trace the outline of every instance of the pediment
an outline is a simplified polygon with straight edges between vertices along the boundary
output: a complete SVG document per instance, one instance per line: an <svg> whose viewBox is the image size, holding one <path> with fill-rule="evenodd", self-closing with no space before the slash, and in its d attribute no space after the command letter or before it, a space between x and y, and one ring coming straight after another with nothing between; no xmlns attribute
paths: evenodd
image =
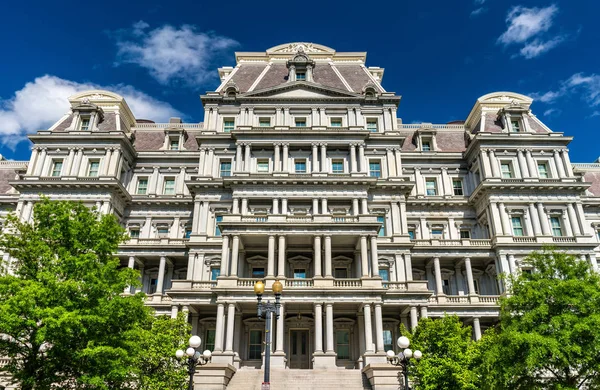
<svg viewBox="0 0 600 390"><path fill-rule="evenodd" d="M347 91L329 87L314 83L302 81L286 83L275 87L266 88L261 90L257 90L245 93L241 96L248 97L262 97L285 98L312 98L316 99L321 98L350 97L361 97L362 95Z"/></svg>

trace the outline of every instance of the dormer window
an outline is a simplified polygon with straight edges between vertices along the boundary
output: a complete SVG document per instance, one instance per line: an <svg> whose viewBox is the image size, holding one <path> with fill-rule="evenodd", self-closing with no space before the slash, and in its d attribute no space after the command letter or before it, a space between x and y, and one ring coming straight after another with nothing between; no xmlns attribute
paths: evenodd
<svg viewBox="0 0 600 390"><path fill-rule="evenodd" d="M169 142L169 150L175 151L179 150L179 138L171 138Z"/></svg>
<svg viewBox="0 0 600 390"><path fill-rule="evenodd" d="M511 120L510 132L515 132L513 133L521 132L521 125L519 120L513 120L515 119Z"/></svg>
<svg viewBox="0 0 600 390"><path fill-rule="evenodd" d="M297 73L296 71L296 81L306 81L306 72L302 71L298 71Z"/></svg>
<svg viewBox="0 0 600 390"><path fill-rule="evenodd" d="M424 140L422 143L422 151L431 151L431 141L429 140Z"/></svg>
<svg viewBox="0 0 600 390"><path fill-rule="evenodd" d="M80 130L83 131L89 131L90 129L90 117L82 117L81 119L80 126Z"/></svg>

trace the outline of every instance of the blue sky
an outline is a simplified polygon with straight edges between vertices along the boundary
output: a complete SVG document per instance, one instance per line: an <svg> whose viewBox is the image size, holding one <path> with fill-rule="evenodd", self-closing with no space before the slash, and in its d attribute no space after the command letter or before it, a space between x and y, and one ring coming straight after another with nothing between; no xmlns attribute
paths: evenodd
<svg viewBox="0 0 600 390"><path fill-rule="evenodd" d="M600 53L598 49L600 1L566 1L486 0L357 2L345 1L289 2L237 1L104 1L100 3L61 0L11 2L10 7L4 6L0 45L3 55L0 65L0 152L7 158L28 159L30 145L25 135L49 126L67 111L66 96L94 86L111 89L125 96L137 117L165 121L170 116L181 116L189 122L202 121L203 111L198 96L219 84L216 68L235 64L234 51L261 51L282 43L301 41L320 43L340 51L368 51L367 65L385 67L384 87L403 96L398 113L405 123L420 122L442 123L466 118L476 99L486 93L503 90L519 92L534 97L533 112L552 129L576 137L570 146L573 162L591 162L600 155L596 140L600 119Z"/></svg>

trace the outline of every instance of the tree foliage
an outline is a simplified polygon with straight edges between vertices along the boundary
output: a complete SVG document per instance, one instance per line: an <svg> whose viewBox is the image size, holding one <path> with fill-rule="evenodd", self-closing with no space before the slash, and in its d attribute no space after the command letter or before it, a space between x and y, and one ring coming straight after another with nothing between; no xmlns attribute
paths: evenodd
<svg viewBox="0 0 600 390"><path fill-rule="evenodd" d="M465 327L457 316L446 316L438 319L432 319L428 318L420 320L411 338L411 350L422 350L423 357L416 363L413 358L409 372L414 373L416 390L436 390L440 389L457 390L472 390L479 389L477 375L473 369L477 350L471 335L471 327Z"/></svg>
<svg viewBox="0 0 600 390"><path fill-rule="evenodd" d="M482 352L480 371L487 389L530 389L535 388L562 389L600 388L600 275L591 271L589 264L563 252L547 248L542 251L533 253L524 260L532 266L533 272L524 272L517 276L509 278L512 293L500 303L500 325L498 329L487 332L479 347Z"/></svg>
<svg viewBox="0 0 600 390"><path fill-rule="evenodd" d="M12 274L0 275L0 356L9 357L10 363L3 369L24 389L128 389L138 387L142 360L139 355L149 352L141 350L149 345L148 335L154 326L162 330L169 327L160 320L154 320L152 311L144 305L144 295L122 295L126 286L137 284L138 272L127 268L121 268L114 254L125 237L124 230L112 215L101 215L80 203L66 202L54 202L44 199L35 205L33 223L24 223L14 216L7 217L5 233L0 236L0 248L13 259ZM158 368L168 367L157 363Z"/></svg>

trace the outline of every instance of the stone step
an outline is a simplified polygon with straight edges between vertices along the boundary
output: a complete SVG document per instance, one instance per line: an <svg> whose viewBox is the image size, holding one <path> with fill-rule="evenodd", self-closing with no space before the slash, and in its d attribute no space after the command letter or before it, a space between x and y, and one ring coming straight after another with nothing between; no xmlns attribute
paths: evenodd
<svg viewBox="0 0 600 390"><path fill-rule="evenodd" d="M371 389L367 380L359 370L350 370L338 369L322 370L271 369L271 390L327 390L331 389L358 390L362 390ZM227 390L261 390L263 378L263 370L247 369L242 368L237 371L227 387Z"/></svg>

